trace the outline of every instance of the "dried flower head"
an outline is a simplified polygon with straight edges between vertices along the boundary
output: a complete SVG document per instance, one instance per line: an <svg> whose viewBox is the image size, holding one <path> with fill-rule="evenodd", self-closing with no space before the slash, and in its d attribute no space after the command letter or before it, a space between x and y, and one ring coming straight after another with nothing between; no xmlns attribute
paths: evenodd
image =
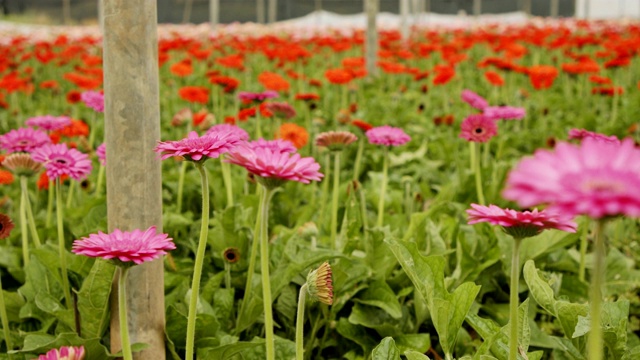
<svg viewBox="0 0 640 360"><path fill-rule="evenodd" d="M0 213L0 239L4 239L8 237L14 227L15 226L10 217L4 214Z"/></svg>
<svg viewBox="0 0 640 360"><path fill-rule="evenodd" d="M357 136L350 132L346 131L331 131L318 134L316 138L316 145L329 148L329 150L334 151L339 151L343 150L346 146L356 141L357 141Z"/></svg>
<svg viewBox="0 0 640 360"><path fill-rule="evenodd" d="M239 261L240 259L240 252L238 248L232 247L228 247L230 248L227 248L223 251L222 256L223 260L229 263L235 263Z"/></svg>
<svg viewBox="0 0 640 360"><path fill-rule="evenodd" d="M173 116L171 123L172 126L180 126L185 124L189 122L193 117L193 113L191 109L189 108L184 108L180 110Z"/></svg>
<svg viewBox="0 0 640 360"><path fill-rule="evenodd" d="M29 153L13 153L6 157L6 158L3 162L3 166L9 169L18 176L32 176L39 172L42 168L42 164L34 160Z"/></svg>
<svg viewBox="0 0 640 360"><path fill-rule="evenodd" d="M307 278L308 293L312 299L328 305L332 305L333 301L332 270L328 262L324 262L318 269L310 272Z"/></svg>
<svg viewBox="0 0 640 360"><path fill-rule="evenodd" d="M266 104L266 109L271 112L277 117L287 120L292 118L296 116L296 112L294 108L289 104L285 102L271 102Z"/></svg>

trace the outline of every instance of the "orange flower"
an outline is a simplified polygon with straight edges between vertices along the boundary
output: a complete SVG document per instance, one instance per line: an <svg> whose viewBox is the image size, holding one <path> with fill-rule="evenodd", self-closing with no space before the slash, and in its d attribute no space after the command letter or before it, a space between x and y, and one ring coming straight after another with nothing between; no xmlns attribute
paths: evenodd
<svg viewBox="0 0 640 360"><path fill-rule="evenodd" d="M48 190L49 188L49 178L46 173L46 171L42 172L37 182L37 186L39 190ZM69 178L67 174L60 176L60 180L63 181L67 180Z"/></svg>
<svg viewBox="0 0 640 360"><path fill-rule="evenodd" d="M42 81L39 86L42 89L55 89L59 88L58 82L55 80L45 80L47 81Z"/></svg>
<svg viewBox="0 0 640 360"><path fill-rule="evenodd" d="M487 71L483 74L488 82L495 86L500 86L504 85L505 82L503 78L497 72L491 71Z"/></svg>
<svg viewBox="0 0 640 360"><path fill-rule="evenodd" d="M190 59L186 59L171 65L170 69L171 73L177 76L184 77L192 74L193 72L193 68Z"/></svg>
<svg viewBox="0 0 640 360"><path fill-rule="evenodd" d="M179 89L179 95L182 99L193 103L195 102L203 104L207 104L209 97L209 91L206 87L192 86L185 86Z"/></svg>
<svg viewBox="0 0 640 360"><path fill-rule="evenodd" d="M604 76L595 75L591 75L589 78L589 81L593 83L600 84L611 84L612 82L613 81L609 78Z"/></svg>
<svg viewBox="0 0 640 360"><path fill-rule="evenodd" d="M362 120L356 119L355 119L351 121L351 124L359 128L363 131L365 132L373 128L373 125L369 124L369 123Z"/></svg>
<svg viewBox="0 0 640 360"><path fill-rule="evenodd" d="M239 54L233 54L235 55L230 55L225 57L221 57L217 59L216 58L216 63L228 68L233 68L237 69L242 70L244 69L244 65L243 56Z"/></svg>
<svg viewBox="0 0 640 360"><path fill-rule="evenodd" d="M0 185L8 185L13 183L14 182L14 178L13 174L9 171L1 169L0 170Z"/></svg>
<svg viewBox="0 0 640 360"><path fill-rule="evenodd" d="M306 145L309 139L309 135L305 128L302 127L293 123L285 123L280 126L278 133L276 134L276 138L287 140L293 143L296 148L299 149Z"/></svg>
<svg viewBox="0 0 640 360"><path fill-rule="evenodd" d="M348 83L352 80L353 76L349 71L342 69L328 69L325 73L325 77L330 83L335 84L344 84Z"/></svg>
<svg viewBox="0 0 640 360"><path fill-rule="evenodd" d="M240 81L232 77L215 75L211 75L213 76L209 77L209 83L219 85L224 87L224 91L228 93L232 92L239 86L240 82Z"/></svg>
<svg viewBox="0 0 640 360"><path fill-rule="evenodd" d="M282 91L289 91L290 85L288 81L284 79L281 75L275 73L269 72L263 72L258 76L258 80L267 90Z"/></svg>
<svg viewBox="0 0 640 360"><path fill-rule="evenodd" d="M434 69L436 74L433 80L433 85L443 85L447 83L454 77L456 73L454 68L450 66L444 65L436 65Z"/></svg>
<svg viewBox="0 0 640 360"><path fill-rule="evenodd" d="M81 120L72 119L71 124L59 130L52 132L50 136L52 139L57 138L57 141L62 136L69 138L81 136L87 137L89 134L89 128L87 124Z"/></svg>
<svg viewBox="0 0 640 360"><path fill-rule="evenodd" d="M66 96L66 99L69 104L74 104L79 102L80 100L81 102L81 92L80 92L76 90L72 90L68 92Z"/></svg>
<svg viewBox="0 0 640 360"><path fill-rule="evenodd" d="M310 101L315 100L319 100L320 98L321 97L317 94L313 93L300 93L295 95L295 99L297 100Z"/></svg>
<svg viewBox="0 0 640 360"><path fill-rule="evenodd" d="M538 65L529 67L528 73L531 83L534 88L538 90L542 89L546 89L552 86L556 77L558 76L558 71L555 67L547 65Z"/></svg>

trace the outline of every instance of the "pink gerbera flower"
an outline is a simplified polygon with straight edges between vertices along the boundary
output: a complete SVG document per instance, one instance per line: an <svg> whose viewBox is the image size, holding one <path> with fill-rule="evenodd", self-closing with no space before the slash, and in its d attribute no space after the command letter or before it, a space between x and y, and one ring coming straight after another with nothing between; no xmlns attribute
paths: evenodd
<svg viewBox="0 0 640 360"><path fill-rule="evenodd" d="M44 115L30 118L26 120L25 124L29 126L39 127L40 128L47 131L53 131L61 129L72 124L71 118L66 116L62 116Z"/></svg>
<svg viewBox="0 0 640 360"><path fill-rule="evenodd" d="M43 131L30 128L17 128L19 129L12 130L5 134L0 136L0 147L9 153L18 152L30 152L37 148L46 144L50 144L51 140L47 134Z"/></svg>
<svg viewBox="0 0 640 360"><path fill-rule="evenodd" d="M604 134L593 132L583 129L577 129L575 128L570 130L568 134L568 138L572 140L582 140L586 138L590 138L601 141L619 144L621 140L614 136L609 136Z"/></svg>
<svg viewBox="0 0 640 360"><path fill-rule="evenodd" d="M107 144L103 143L96 148L96 154L98 158L101 165L104 166L106 165L106 145Z"/></svg>
<svg viewBox="0 0 640 360"><path fill-rule="evenodd" d="M481 114L474 114L467 117L462 123L460 137L472 142L486 142L497 134L497 125L494 121Z"/></svg>
<svg viewBox="0 0 640 360"><path fill-rule="evenodd" d="M526 114L526 110L523 108L508 106L489 106L483 109L483 115L492 120L519 120L524 118Z"/></svg>
<svg viewBox="0 0 640 360"><path fill-rule="evenodd" d="M249 142L248 144L252 149L256 151L259 149L266 149L270 150L274 152L287 153L293 153L297 152L297 149L291 141L282 139L266 140L262 138L254 141Z"/></svg>
<svg viewBox="0 0 640 360"><path fill-rule="evenodd" d="M229 132L233 134L243 141L247 141L249 138L249 134L243 129L235 125L227 124L218 124L211 127L207 130L206 135L210 135L215 134L222 132Z"/></svg>
<svg viewBox="0 0 640 360"><path fill-rule="evenodd" d="M390 146L399 146L404 144L410 141L411 137L405 133L402 129L385 125L383 126L375 127L365 132L365 134L371 144Z"/></svg>
<svg viewBox="0 0 640 360"><path fill-rule="evenodd" d="M570 216L582 214L595 218L620 215L636 217L640 216L640 156L640 149L635 148L633 140L627 139L618 144L602 141L588 137L584 139L580 145L565 143L558 143L553 151L539 150L531 157L521 160L509 174L506 188L503 193L505 198L516 201L522 208L548 203L548 209Z"/></svg>
<svg viewBox="0 0 640 360"><path fill-rule="evenodd" d="M51 179L55 179L63 175L67 175L77 180L82 180L91 172L92 168L91 162L86 154L82 153L77 150L72 148L68 148L66 144L48 144L37 149L32 152L32 156L33 160L43 163L46 170L47 176Z"/></svg>
<svg viewBox="0 0 640 360"><path fill-rule="evenodd" d="M87 106L91 108L97 112L104 112L104 96L102 93L95 91L86 91L81 94L81 99L85 104Z"/></svg>
<svg viewBox="0 0 640 360"><path fill-rule="evenodd" d="M131 231L122 231L116 228L112 233L108 234L100 232L97 234L90 234L89 237L74 241L72 251L77 254L92 257L99 257L107 260L112 259L118 260L125 263L130 262L137 264L153 260L167 253L166 251L175 249L175 245L172 240L167 234L160 233L156 233L156 227L153 226L144 231L138 229Z"/></svg>
<svg viewBox="0 0 640 360"><path fill-rule="evenodd" d="M483 110L489 106L487 100L481 96L470 90L466 89L462 91L461 96L462 100L476 109Z"/></svg>
<svg viewBox="0 0 640 360"><path fill-rule="evenodd" d="M254 148L249 144L244 144L237 147L228 153L227 162L245 167L249 172L262 178L262 182L265 186L274 187L280 185L281 182L289 180L304 183L308 183L312 180L318 181L324 176L319 171L320 165L311 157L302 157L297 153L292 154L287 152L276 151L266 148Z"/></svg>
<svg viewBox="0 0 640 360"><path fill-rule="evenodd" d="M188 137L178 141L169 141L165 142L159 141L154 151L161 154L161 160L176 156L183 156L188 160L197 162L204 161L209 158L216 158L232 149L242 142L237 133L229 131L218 131L214 134L199 136L195 131L189 133Z"/></svg>
<svg viewBox="0 0 640 360"><path fill-rule="evenodd" d="M64 346L59 349L53 349L48 352L44 355L40 355L37 360L83 360L85 356L85 351L83 346L76 347L74 346Z"/></svg>
<svg viewBox="0 0 640 360"><path fill-rule="evenodd" d="M259 93L240 91L237 96L240 100L248 102L255 101L261 102L267 99L273 98L277 98L279 96L278 92L271 90L266 90L266 91Z"/></svg>
<svg viewBox="0 0 640 360"><path fill-rule="evenodd" d="M465 210L469 216L468 221L469 224L474 224L482 222L488 222L494 225L502 226L506 232L515 237L520 238L534 236L546 229L556 229L569 232L575 232L577 226L575 222L567 218L563 218L544 210L540 211L537 210L520 212L515 210L507 209L503 209L494 205L484 206L476 204L471 204L472 209Z"/></svg>

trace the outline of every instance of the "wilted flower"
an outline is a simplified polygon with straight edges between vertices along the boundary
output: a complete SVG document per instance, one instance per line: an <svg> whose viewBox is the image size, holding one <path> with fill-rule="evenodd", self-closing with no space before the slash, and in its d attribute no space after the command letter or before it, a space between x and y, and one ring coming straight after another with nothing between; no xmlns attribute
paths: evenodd
<svg viewBox="0 0 640 360"><path fill-rule="evenodd" d="M271 102L266 104L266 109L271 112L276 116L282 119L286 119L287 120L296 116L296 112L294 108L289 104L285 102Z"/></svg>
<svg viewBox="0 0 640 360"><path fill-rule="evenodd" d="M39 172L42 168L42 163L35 161L29 153L13 153L6 157L2 164L5 167L9 169L14 173L19 176L31 176Z"/></svg>
<svg viewBox="0 0 640 360"><path fill-rule="evenodd" d="M326 147L333 151L339 151L343 150L346 146L356 141L357 141L357 136L350 132L346 131L331 131L318 134L316 138L316 146Z"/></svg>
<svg viewBox="0 0 640 360"><path fill-rule="evenodd" d="M333 301L332 270L328 262L324 262L319 268L309 273L307 280L308 292L312 300L318 301L328 305L332 305Z"/></svg>
<svg viewBox="0 0 640 360"><path fill-rule="evenodd" d="M4 214L0 213L0 239L4 239L8 237L14 227L15 226L10 217Z"/></svg>
<svg viewBox="0 0 640 360"><path fill-rule="evenodd" d="M222 254L222 257L226 262L231 263L235 263L240 260L240 252L238 248L233 247L229 247L224 250Z"/></svg>

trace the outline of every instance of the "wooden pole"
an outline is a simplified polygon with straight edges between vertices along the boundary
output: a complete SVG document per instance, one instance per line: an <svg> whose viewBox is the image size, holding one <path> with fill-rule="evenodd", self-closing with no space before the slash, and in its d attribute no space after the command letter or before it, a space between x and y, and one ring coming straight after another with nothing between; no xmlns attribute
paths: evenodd
<svg viewBox="0 0 640 360"><path fill-rule="evenodd" d="M277 0L268 0L268 21L271 25L271 23L275 23L277 20Z"/></svg>
<svg viewBox="0 0 640 360"><path fill-rule="evenodd" d="M192 9L193 0L185 0L185 5L183 10L183 14L182 23L186 23L190 22L191 15Z"/></svg>
<svg viewBox="0 0 640 360"><path fill-rule="evenodd" d="M62 1L63 19L63 24L68 25L69 25L71 21L70 4L70 0L64 0Z"/></svg>
<svg viewBox="0 0 640 360"><path fill-rule="evenodd" d="M480 0L474 0L473 3L473 15L477 17L477 16L481 15L482 11L482 1Z"/></svg>
<svg viewBox="0 0 640 360"><path fill-rule="evenodd" d="M219 23L219 0L210 0L209 5L209 12L210 24L212 31Z"/></svg>
<svg viewBox="0 0 640 360"><path fill-rule="evenodd" d="M532 12L531 4L531 0L523 0L523 11L528 15L526 16L531 16Z"/></svg>
<svg viewBox="0 0 640 360"><path fill-rule="evenodd" d="M559 0L551 0L550 5L550 16L553 17L558 17L559 13Z"/></svg>
<svg viewBox="0 0 640 360"><path fill-rule="evenodd" d="M366 38L366 62L367 78L371 79L373 77L377 76L377 60L378 40L376 19L379 5L379 0L365 0L365 11L367 19Z"/></svg>
<svg viewBox="0 0 640 360"><path fill-rule="evenodd" d="M256 0L256 17L257 23L264 24L265 22L265 5L264 0Z"/></svg>
<svg viewBox="0 0 640 360"><path fill-rule="evenodd" d="M104 0L104 34L103 38L106 156L110 159L106 164L108 229L112 231L117 228L126 231L145 229L153 225L162 230L161 166L153 149L160 138L157 21L157 1L141 0ZM134 359L141 360L148 359L165 360L164 329L164 304L163 259L158 259L129 269L127 284L128 321L131 343L149 343L148 348L135 354ZM111 312L111 350L115 353L121 349L117 301L112 301ZM118 293L115 285L112 294Z"/></svg>
<svg viewBox="0 0 640 360"><path fill-rule="evenodd" d="M401 17L400 30L403 40L408 40L409 36L409 22L408 18L409 14L409 0L400 0L399 7L400 5L400 15Z"/></svg>
<svg viewBox="0 0 640 360"><path fill-rule="evenodd" d="M322 9L322 0L315 0L315 11L321 11Z"/></svg>

